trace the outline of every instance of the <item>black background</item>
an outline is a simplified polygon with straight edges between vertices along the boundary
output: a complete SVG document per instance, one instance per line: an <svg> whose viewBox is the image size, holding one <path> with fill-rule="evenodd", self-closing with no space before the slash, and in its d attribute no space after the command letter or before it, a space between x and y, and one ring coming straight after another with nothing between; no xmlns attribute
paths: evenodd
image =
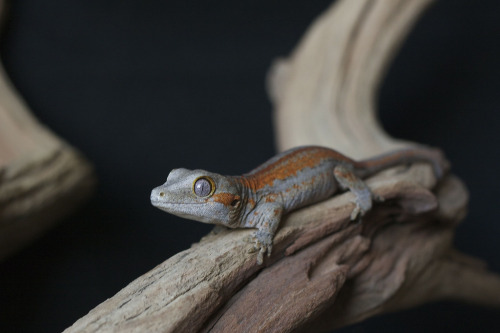
<svg viewBox="0 0 500 333"><path fill-rule="evenodd" d="M139 276L176 253L187 248L210 230L211 226L170 216L150 206L149 195L152 188L164 182L169 171L174 167L201 168L225 174L240 174L256 166L274 154L270 105L264 89L264 77L274 57L288 55L311 21L329 5L330 1L240 1L62 0L42 1L12 1L0 51L7 71L39 120L79 149L94 163L99 180L99 186L94 196L85 206L31 245L0 264L0 332L50 332L62 330ZM471 192L469 216L458 229L455 244L460 250L486 260L493 271L500 273L498 159L500 63L500 1L441 0L428 10L410 34L392 65L382 86L378 105L384 128L394 136L442 147L452 162L454 172L464 180ZM343 330L347 332L410 332L450 330L456 332L497 332L500 311L452 302L439 302L402 312L371 319Z"/></svg>

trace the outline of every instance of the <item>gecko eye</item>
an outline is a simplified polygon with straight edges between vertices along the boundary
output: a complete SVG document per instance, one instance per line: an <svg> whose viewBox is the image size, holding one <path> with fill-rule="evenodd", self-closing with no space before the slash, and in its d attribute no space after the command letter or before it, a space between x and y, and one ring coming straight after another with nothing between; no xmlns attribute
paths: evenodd
<svg viewBox="0 0 500 333"><path fill-rule="evenodd" d="M199 197L206 197L214 193L215 189L215 184L211 178L207 177L200 177L195 180L195 181L193 185L193 192Z"/></svg>

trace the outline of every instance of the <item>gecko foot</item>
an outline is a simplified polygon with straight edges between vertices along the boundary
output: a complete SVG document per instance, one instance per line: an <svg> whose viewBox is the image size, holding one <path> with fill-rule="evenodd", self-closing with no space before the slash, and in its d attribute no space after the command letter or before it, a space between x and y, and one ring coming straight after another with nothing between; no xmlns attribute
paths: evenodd
<svg viewBox="0 0 500 333"><path fill-rule="evenodd" d="M360 208L357 204L351 213L350 218L351 222L352 221L356 220L361 217L362 214L360 214L361 209Z"/></svg>
<svg viewBox="0 0 500 333"><path fill-rule="evenodd" d="M359 222L364 215L372 208L373 201L378 202L384 202L385 198L379 195L373 193L370 189L367 188L362 191L356 194L355 200L353 202L355 203L355 207L351 213L350 217L351 221L357 220Z"/></svg>
<svg viewBox="0 0 500 333"><path fill-rule="evenodd" d="M257 257L257 264L260 265L263 263L264 255L267 251L268 258L271 254L272 250L272 246L273 234L260 230L256 230L252 235L252 239L254 243L253 247L255 252L259 251L258 252Z"/></svg>
<svg viewBox="0 0 500 333"><path fill-rule="evenodd" d="M354 203L355 203L355 207L351 213L350 217L351 221L357 220L359 223L359 221L372 207L372 198L371 196L367 198L368 199L357 197Z"/></svg>

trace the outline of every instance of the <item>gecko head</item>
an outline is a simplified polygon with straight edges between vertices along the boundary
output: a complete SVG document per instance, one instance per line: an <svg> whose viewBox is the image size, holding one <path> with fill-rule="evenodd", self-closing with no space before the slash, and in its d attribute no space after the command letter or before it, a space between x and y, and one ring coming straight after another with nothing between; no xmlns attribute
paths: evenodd
<svg viewBox="0 0 500 333"><path fill-rule="evenodd" d="M153 206L172 214L185 218L202 222L237 228L242 205L241 186L232 178L202 170L173 169L170 173L165 184L153 189L151 195L151 202Z"/></svg>

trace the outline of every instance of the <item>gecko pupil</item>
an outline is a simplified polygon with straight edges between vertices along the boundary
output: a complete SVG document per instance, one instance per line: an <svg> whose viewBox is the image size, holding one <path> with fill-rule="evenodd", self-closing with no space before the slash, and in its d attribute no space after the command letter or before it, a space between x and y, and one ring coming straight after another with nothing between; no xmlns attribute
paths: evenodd
<svg viewBox="0 0 500 333"><path fill-rule="evenodd" d="M201 178L197 180L194 187L194 191L197 196L202 197L208 196L211 192L212 191L212 187L209 181L203 178Z"/></svg>

